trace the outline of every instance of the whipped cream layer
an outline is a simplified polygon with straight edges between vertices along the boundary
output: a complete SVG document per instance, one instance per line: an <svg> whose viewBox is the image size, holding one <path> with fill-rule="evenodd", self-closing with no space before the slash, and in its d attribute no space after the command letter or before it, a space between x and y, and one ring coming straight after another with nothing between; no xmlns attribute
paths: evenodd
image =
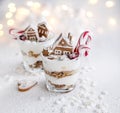
<svg viewBox="0 0 120 113"><path fill-rule="evenodd" d="M78 58L70 60L70 59L66 57L62 60L54 59L53 60L49 59L47 58L49 57L43 57L45 56L41 55L42 56L43 66L46 71L52 72L56 72L69 71L74 71L79 69L80 65L80 58Z"/></svg>
<svg viewBox="0 0 120 113"><path fill-rule="evenodd" d="M48 74L45 75L47 80L54 84L61 85L72 85L76 84L77 78L78 80L78 74L80 73L76 73L71 76L67 76L62 78L57 78L47 75Z"/></svg>
<svg viewBox="0 0 120 113"><path fill-rule="evenodd" d="M28 55L23 55L23 61L25 61L28 65L32 65L38 61L41 61L41 57L40 56L36 58L27 56Z"/></svg>
<svg viewBox="0 0 120 113"><path fill-rule="evenodd" d="M18 42L20 46L20 48L23 52L28 53L30 51L32 51L37 54L41 53L43 49L44 48L48 47L52 45L55 39L53 38L51 39L50 39L44 42L36 42L32 41L32 42L28 40L24 41L18 40Z"/></svg>

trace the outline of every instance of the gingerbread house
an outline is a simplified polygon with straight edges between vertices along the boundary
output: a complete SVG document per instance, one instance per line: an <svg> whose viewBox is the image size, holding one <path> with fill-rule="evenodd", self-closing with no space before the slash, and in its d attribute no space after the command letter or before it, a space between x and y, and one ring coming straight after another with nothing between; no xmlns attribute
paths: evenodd
<svg viewBox="0 0 120 113"><path fill-rule="evenodd" d="M53 54L58 55L62 55L66 54L67 55L72 53L73 49L73 47L71 43L72 37L69 32L67 39L66 37L65 39L62 35L61 33L60 35L56 41L54 43L52 48L53 52Z"/></svg>
<svg viewBox="0 0 120 113"><path fill-rule="evenodd" d="M25 29L25 33L27 40L33 41L37 41L37 37L35 31L32 27L28 27Z"/></svg>
<svg viewBox="0 0 120 113"><path fill-rule="evenodd" d="M39 37L45 36L43 37L47 38L48 36L48 34L49 32L47 28L45 23L42 23L38 24L38 33Z"/></svg>

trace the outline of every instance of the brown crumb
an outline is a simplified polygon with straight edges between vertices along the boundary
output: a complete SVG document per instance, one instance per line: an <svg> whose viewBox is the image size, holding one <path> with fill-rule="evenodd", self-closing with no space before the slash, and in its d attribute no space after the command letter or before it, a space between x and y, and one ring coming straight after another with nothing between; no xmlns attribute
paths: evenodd
<svg viewBox="0 0 120 113"><path fill-rule="evenodd" d="M42 61L38 61L32 65L29 65L30 68L38 68L42 67Z"/></svg>
<svg viewBox="0 0 120 113"><path fill-rule="evenodd" d="M40 54L41 53L37 54L32 51L29 51L28 54L30 57L34 57L37 58Z"/></svg>
<svg viewBox="0 0 120 113"><path fill-rule="evenodd" d="M61 84L62 85L55 84L50 81L48 81L50 84L54 86L54 87L59 89L60 88L64 88L68 89L72 87L73 87L73 85L69 85Z"/></svg>
<svg viewBox="0 0 120 113"><path fill-rule="evenodd" d="M63 78L64 77L73 75L73 74L77 72L75 71L69 71L57 72L51 72L44 70L46 74L47 74L54 77L59 78Z"/></svg>

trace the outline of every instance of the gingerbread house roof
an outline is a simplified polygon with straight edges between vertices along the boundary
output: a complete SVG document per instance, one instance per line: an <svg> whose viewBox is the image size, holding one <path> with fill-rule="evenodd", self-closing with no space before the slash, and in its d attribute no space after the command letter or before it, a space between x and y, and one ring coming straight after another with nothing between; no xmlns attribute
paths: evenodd
<svg viewBox="0 0 120 113"><path fill-rule="evenodd" d="M53 44L52 49L54 49L56 47L61 45L61 46L71 48L72 47L71 40L67 37L63 37L62 32ZM61 42L61 41L65 43L62 45Z"/></svg>
<svg viewBox="0 0 120 113"><path fill-rule="evenodd" d="M36 33L37 36L37 31L35 30L37 30L35 25L29 25L25 30L25 35L29 32L31 31L32 33L32 31Z"/></svg>
<svg viewBox="0 0 120 113"><path fill-rule="evenodd" d="M47 23L43 21L44 22L40 22L38 25L34 24L29 25L25 30L25 35L27 35L27 32L31 29L32 32L32 28L36 34L37 37L39 37L38 34L38 26L44 26L42 27L48 29L47 24Z"/></svg>
<svg viewBox="0 0 120 113"><path fill-rule="evenodd" d="M47 38L48 36L48 32L49 34L48 27L47 29L46 23L42 22L43 23L39 23L37 27L39 28L37 28L39 37L45 36L43 37Z"/></svg>
<svg viewBox="0 0 120 113"><path fill-rule="evenodd" d="M38 28L40 26L44 28L42 29L47 29L48 30L47 24L44 22L42 22L38 24Z"/></svg>
<svg viewBox="0 0 120 113"><path fill-rule="evenodd" d="M35 31L33 28L29 28L27 31L27 33L31 34L36 32Z"/></svg>

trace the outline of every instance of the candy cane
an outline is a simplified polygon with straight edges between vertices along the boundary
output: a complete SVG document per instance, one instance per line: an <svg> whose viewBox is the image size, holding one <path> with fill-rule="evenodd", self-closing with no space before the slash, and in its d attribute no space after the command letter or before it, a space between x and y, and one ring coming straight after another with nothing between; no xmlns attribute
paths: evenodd
<svg viewBox="0 0 120 113"><path fill-rule="evenodd" d="M9 34L13 36L14 38L12 39L19 40L24 40L22 41L26 40L26 37L22 34L26 31L22 30L19 31L13 28L12 27L9 31ZM18 39L18 37L19 37L19 38Z"/></svg>
<svg viewBox="0 0 120 113"><path fill-rule="evenodd" d="M67 56L69 57L67 58L73 59L77 58L80 54L80 50L85 49L86 49L85 53L84 54L86 57L88 54L88 49L90 49L88 46L88 44L92 38L90 37L92 36L88 35L89 31L84 31L86 32L83 32L79 38L79 39L75 48L72 54ZM83 42L85 43L82 43Z"/></svg>
<svg viewBox="0 0 120 113"><path fill-rule="evenodd" d="M82 33L81 37L80 38L82 39L80 40L81 42L80 42L81 47L79 48L79 50L85 49L84 56L87 56L88 55L88 51L90 48L88 47L89 42L92 40L91 36L89 35L89 31L86 31ZM81 43L83 41L84 43L83 44ZM82 46L83 46L83 47Z"/></svg>
<svg viewBox="0 0 120 113"><path fill-rule="evenodd" d="M90 48L86 46L84 46L80 49L83 50L81 49L85 49L84 56L88 56L88 51Z"/></svg>
<svg viewBox="0 0 120 113"><path fill-rule="evenodd" d="M9 30L9 34L13 36L14 38L13 39L17 40L17 36L15 35L16 33L12 32L16 30L12 28Z"/></svg>

